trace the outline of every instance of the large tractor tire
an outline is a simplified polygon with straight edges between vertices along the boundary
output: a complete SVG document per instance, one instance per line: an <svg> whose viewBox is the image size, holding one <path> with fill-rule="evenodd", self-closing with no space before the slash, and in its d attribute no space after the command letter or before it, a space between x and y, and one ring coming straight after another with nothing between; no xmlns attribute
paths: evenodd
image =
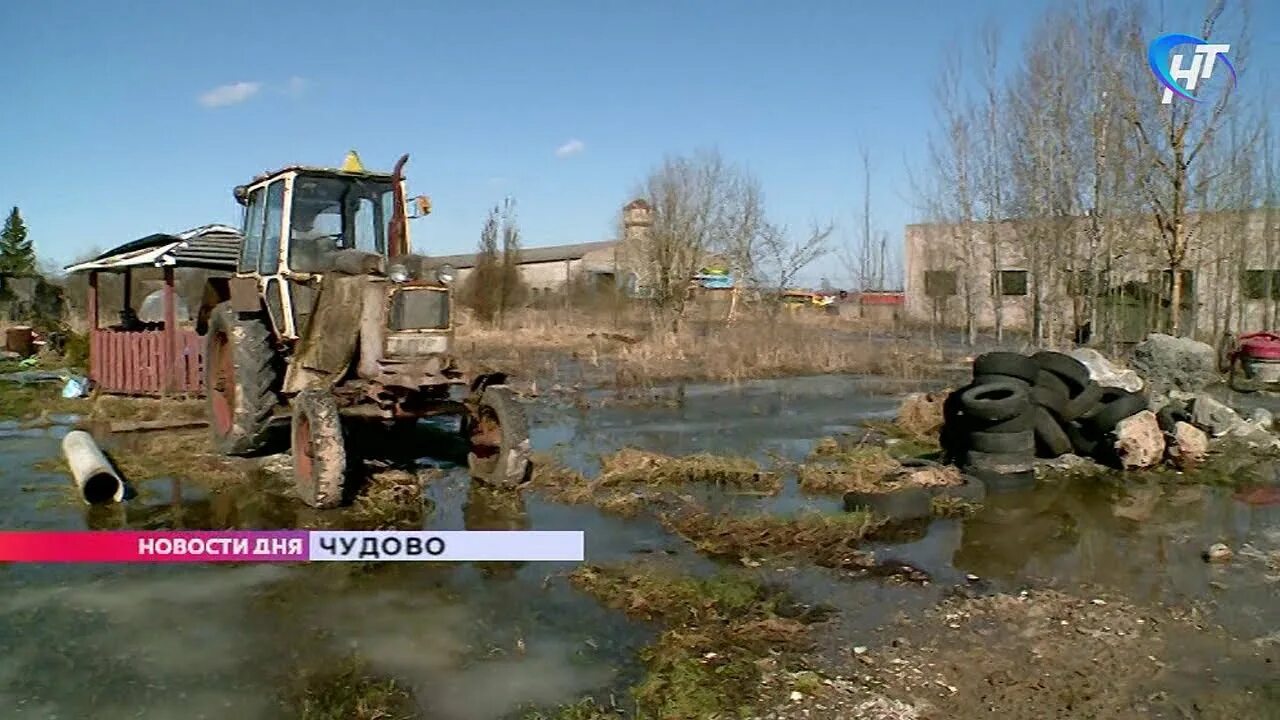
<svg viewBox="0 0 1280 720"><path fill-rule="evenodd" d="M295 492L306 505L320 509L330 509L342 504L347 459L341 421L335 398L330 392L318 389L307 389L298 394L293 400L291 434Z"/></svg>
<svg viewBox="0 0 1280 720"><path fill-rule="evenodd" d="M278 401L276 392L279 381L278 359L270 341L270 333L261 320L240 318L227 302L215 307L210 317L205 350L205 386L215 447L225 455L248 455L261 450L267 443L272 413Z"/></svg>
<svg viewBox="0 0 1280 720"><path fill-rule="evenodd" d="M531 476L530 448L527 421L524 411L508 386L492 385L483 389L473 407L473 414L463 420L462 427L468 446L468 467L472 478L494 487L513 487L528 481Z"/></svg>

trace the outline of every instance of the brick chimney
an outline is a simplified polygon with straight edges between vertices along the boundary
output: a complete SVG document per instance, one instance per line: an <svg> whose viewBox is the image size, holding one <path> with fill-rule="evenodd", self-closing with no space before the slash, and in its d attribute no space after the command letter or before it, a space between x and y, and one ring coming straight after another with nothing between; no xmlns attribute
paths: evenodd
<svg viewBox="0 0 1280 720"><path fill-rule="evenodd" d="M640 240L652 224L652 209L648 202L643 199L635 199L623 207L623 215L624 243L629 243Z"/></svg>

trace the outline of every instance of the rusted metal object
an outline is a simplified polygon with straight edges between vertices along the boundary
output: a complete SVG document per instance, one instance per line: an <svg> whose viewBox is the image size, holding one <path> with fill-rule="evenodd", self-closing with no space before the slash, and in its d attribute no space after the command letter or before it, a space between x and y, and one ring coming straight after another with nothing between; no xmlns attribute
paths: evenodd
<svg viewBox="0 0 1280 720"><path fill-rule="evenodd" d="M7 329L5 333L5 346L8 351L16 353L24 357L31 355L34 347L34 329L28 326L14 326Z"/></svg>
<svg viewBox="0 0 1280 720"><path fill-rule="evenodd" d="M396 163L392 171L394 205L389 227L389 253L392 259L410 254L407 230L406 205L403 179L403 169L409 158L409 154L404 154Z"/></svg>

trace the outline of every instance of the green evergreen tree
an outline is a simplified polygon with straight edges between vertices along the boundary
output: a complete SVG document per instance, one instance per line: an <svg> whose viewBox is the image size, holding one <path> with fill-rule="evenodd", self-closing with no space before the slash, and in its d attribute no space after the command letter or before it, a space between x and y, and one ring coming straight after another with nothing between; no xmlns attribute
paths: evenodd
<svg viewBox="0 0 1280 720"><path fill-rule="evenodd" d="M4 224L3 230L0 234L0 272L10 275L32 275L35 271L35 254L31 242L27 237L27 229L17 206L13 207Z"/></svg>

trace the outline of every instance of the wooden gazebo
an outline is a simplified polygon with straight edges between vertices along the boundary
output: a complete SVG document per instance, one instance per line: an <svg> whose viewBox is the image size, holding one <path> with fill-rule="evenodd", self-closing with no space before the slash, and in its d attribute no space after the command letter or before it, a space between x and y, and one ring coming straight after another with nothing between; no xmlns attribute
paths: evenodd
<svg viewBox="0 0 1280 720"><path fill-rule="evenodd" d="M173 235L155 234L119 246L91 260L66 267L68 273L88 273L87 308L90 338L89 375L101 391L114 394L155 396L169 394L203 394L202 341L193 328L180 327L177 318L176 269L193 268L224 276L234 274L237 266L241 236L238 230L225 225L207 225ZM142 322L133 311L132 284L134 269L163 268L163 322ZM106 327L99 325L99 273L122 274L124 287L119 322Z"/></svg>

